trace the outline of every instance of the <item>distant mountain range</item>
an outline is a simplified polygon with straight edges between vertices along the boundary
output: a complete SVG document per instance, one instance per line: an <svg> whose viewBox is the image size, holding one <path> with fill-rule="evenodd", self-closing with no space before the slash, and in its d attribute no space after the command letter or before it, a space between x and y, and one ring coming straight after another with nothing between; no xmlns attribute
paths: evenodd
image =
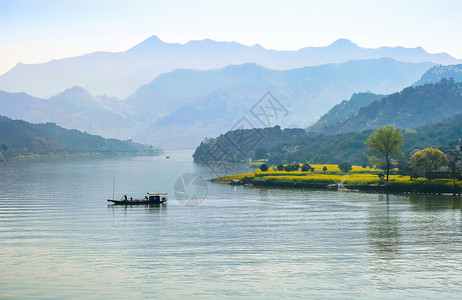
<svg viewBox="0 0 462 300"><path fill-rule="evenodd" d="M213 137L232 128L242 117L251 118L250 110L268 90L288 109L288 116L277 120L277 124L286 127L305 127L317 119L342 99L350 97L353 93L370 90L376 93L386 94L394 92L412 84L434 64L430 63L402 63L389 58L381 58L309 67L283 71L268 69L255 64L232 65L222 69L201 71L180 69L159 76L148 84L144 85L123 101L103 96L94 97L81 87L73 87L49 99L41 99L23 94L0 92L0 112L7 116L32 122L54 122L66 128L73 128L108 137L126 138L133 137L137 141L165 147L193 147L206 137ZM254 122L254 126L260 126Z"/></svg>
<svg viewBox="0 0 462 300"><path fill-rule="evenodd" d="M133 134L136 123L118 111L118 106L119 102L117 100L105 97L94 97L81 87L72 87L49 99L36 98L24 93L9 93L0 91L0 113L14 119L19 119L34 123L41 123L52 122L69 129L78 129L89 133L101 135L106 137L129 138Z"/></svg>
<svg viewBox="0 0 462 300"><path fill-rule="evenodd" d="M60 127L53 123L32 124L21 120L14 120L0 115L0 161L22 156L48 155L55 156L115 156L138 155L153 155L162 153L159 149L135 143L113 139L106 139L96 135L92 135L75 130L70 130Z"/></svg>
<svg viewBox="0 0 462 300"><path fill-rule="evenodd" d="M375 49L363 48L346 39L340 39L325 47L308 47L293 51L283 51L269 50L258 45L248 46L233 42L219 42L207 39L198 41L191 41L185 44L169 43L163 42L157 36L152 36L141 43L123 52L96 52L80 56L60 59L38 64L27 64L19 63L8 72L0 76L0 90L11 92L24 92L36 97L49 98L72 86L81 86L94 95L103 95L114 96L122 99L127 97L143 84L147 84L159 75L178 69L206 70L223 68L229 65L238 65L246 63L255 63L267 68L278 70L284 70L332 63L336 64L354 60L364 60L388 57L403 62L430 62L434 64L456 64L462 62L445 53L429 54L423 48L383 47Z"/></svg>
<svg viewBox="0 0 462 300"><path fill-rule="evenodd" d="M459 78L460 66L438 66L432 68L424 74L418 84L406 88L399 92L388 95L379 95L371 93L355 93L349 100L345 100L333 107L303 134L295 130L299 135L290 140L284 140L280 138L281 134L274 131L268 131L261 143L257 144L245 155L229 144L229 140L222 137L235 135L237 131L233 130L221 135L217 138L206 139L197 148L194 156L197 161L207 161L212 159L207 154L211 148L228 149L228 158L244 161L248 158L255 158L256 147L263 147L270 164L299 162L322 163L337 163L348 161L360 164L367 163L367 154L365 150L364 142L374 129L384 125L396 125L405 131L405 149L406 154L414 148L430 147L452 147L456 144L460 144L462 136L461 126L462 118L462 82ZM428 81L438 81L435 83L421 84ZM247 130L255 135L256 130Z"/></svg>

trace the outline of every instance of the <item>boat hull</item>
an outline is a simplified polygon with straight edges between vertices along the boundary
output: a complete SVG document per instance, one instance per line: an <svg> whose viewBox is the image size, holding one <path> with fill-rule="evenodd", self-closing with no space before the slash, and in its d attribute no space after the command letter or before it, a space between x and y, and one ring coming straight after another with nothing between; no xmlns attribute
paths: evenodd
<svg viewBox="0 0 462 300"><path fill-rule="evenodd" d="M154 201L136 200L121 200L107 199L108 202L111 202L116 205L145 205L158 204L162 204L167 202L167 200Z"/></svg>

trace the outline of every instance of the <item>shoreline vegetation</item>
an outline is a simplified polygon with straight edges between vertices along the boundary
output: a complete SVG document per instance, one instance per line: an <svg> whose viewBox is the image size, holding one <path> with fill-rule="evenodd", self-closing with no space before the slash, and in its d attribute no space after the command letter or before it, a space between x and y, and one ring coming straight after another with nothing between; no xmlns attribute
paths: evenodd
<svg viewBox="0 0 462 300"><path fill-rule="evenodd" d="M20 159L47 159L84 157L89 158L115 157L130 156L152 156L159 155L163 153L161 149L155 147L134 142L130 139L124 140L120 140L113 138L106 138L73 129L66 129L53 123L43 123L35 124L20 120L14 120L0 115L0 162L5 162Z"/></svg>
<svg viewBox="0 0 462 300"><path fill-rule="evenodd" d="M412 178L406 175L397 175L395 170L391 170L388 185L386 183L383 178L383 170L374 168L357 166L353 166L351 171L346 174L339 170L338 165L327 164L325 165L310 165L315 170L303 171L279 171L275 168L270 167L265 173L259 169L251 173L225 176L211 179L212 182L220 183L249 185L269 187L281 187L306 188L332 190L377 192L400 193L419 193L461 195L462 191L462 180L446 179L440 179Z"/></svg>

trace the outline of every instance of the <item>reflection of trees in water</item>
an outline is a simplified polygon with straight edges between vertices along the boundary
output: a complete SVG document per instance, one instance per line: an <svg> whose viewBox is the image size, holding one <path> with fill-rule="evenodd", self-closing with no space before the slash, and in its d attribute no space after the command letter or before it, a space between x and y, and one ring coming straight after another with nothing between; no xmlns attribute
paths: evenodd
<svg viewBox="0 0 462 300"><path fill-rule="evenodd" d="M431 261L438 260L441 262L445 261L447 253L453 251L450 249L460 247L460 240L461 222L460 218L461 200L461 196L441 195L410 195L409 200L411 204L411 211L414 212L412 220L414 241L413 246L426 250L418 254L427 258Z"/></svg>
<svg viewBox="0 0 462 300"><path fill-rule="evenodd" d="M462 209L461 202L461 196L443 195L428 195L410 194L409 197L409 201L411 205L411 211L435 211L451 209Z"/></svg>
<svg viewBox="0 0 462 300"><path fill-rule="evenodd" d="M393 209L393 205L389 203L390 201L389 197L393 197L392 196L381 194L379 197L379 204L374 208L368 210L368 232L369 244L372 251L380 260L393 260L399 256L401 245L400 222L398 214L398 211Z"/></svg>

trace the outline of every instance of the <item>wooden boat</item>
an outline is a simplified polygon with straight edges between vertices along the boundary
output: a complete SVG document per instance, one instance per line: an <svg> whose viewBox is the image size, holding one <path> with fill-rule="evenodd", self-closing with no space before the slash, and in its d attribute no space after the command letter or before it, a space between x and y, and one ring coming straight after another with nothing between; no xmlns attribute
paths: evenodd
<svg viewBox="0 0 462 300"><path fill-rule="evenodd" d="M111 199L107 199L107 201L117 205L142 205L159 204L166 203L167 201L167 193L153 193L149 192L144 198L140 199L133 199L132 197L128 198L125 194L120 200Z"/></svg>

